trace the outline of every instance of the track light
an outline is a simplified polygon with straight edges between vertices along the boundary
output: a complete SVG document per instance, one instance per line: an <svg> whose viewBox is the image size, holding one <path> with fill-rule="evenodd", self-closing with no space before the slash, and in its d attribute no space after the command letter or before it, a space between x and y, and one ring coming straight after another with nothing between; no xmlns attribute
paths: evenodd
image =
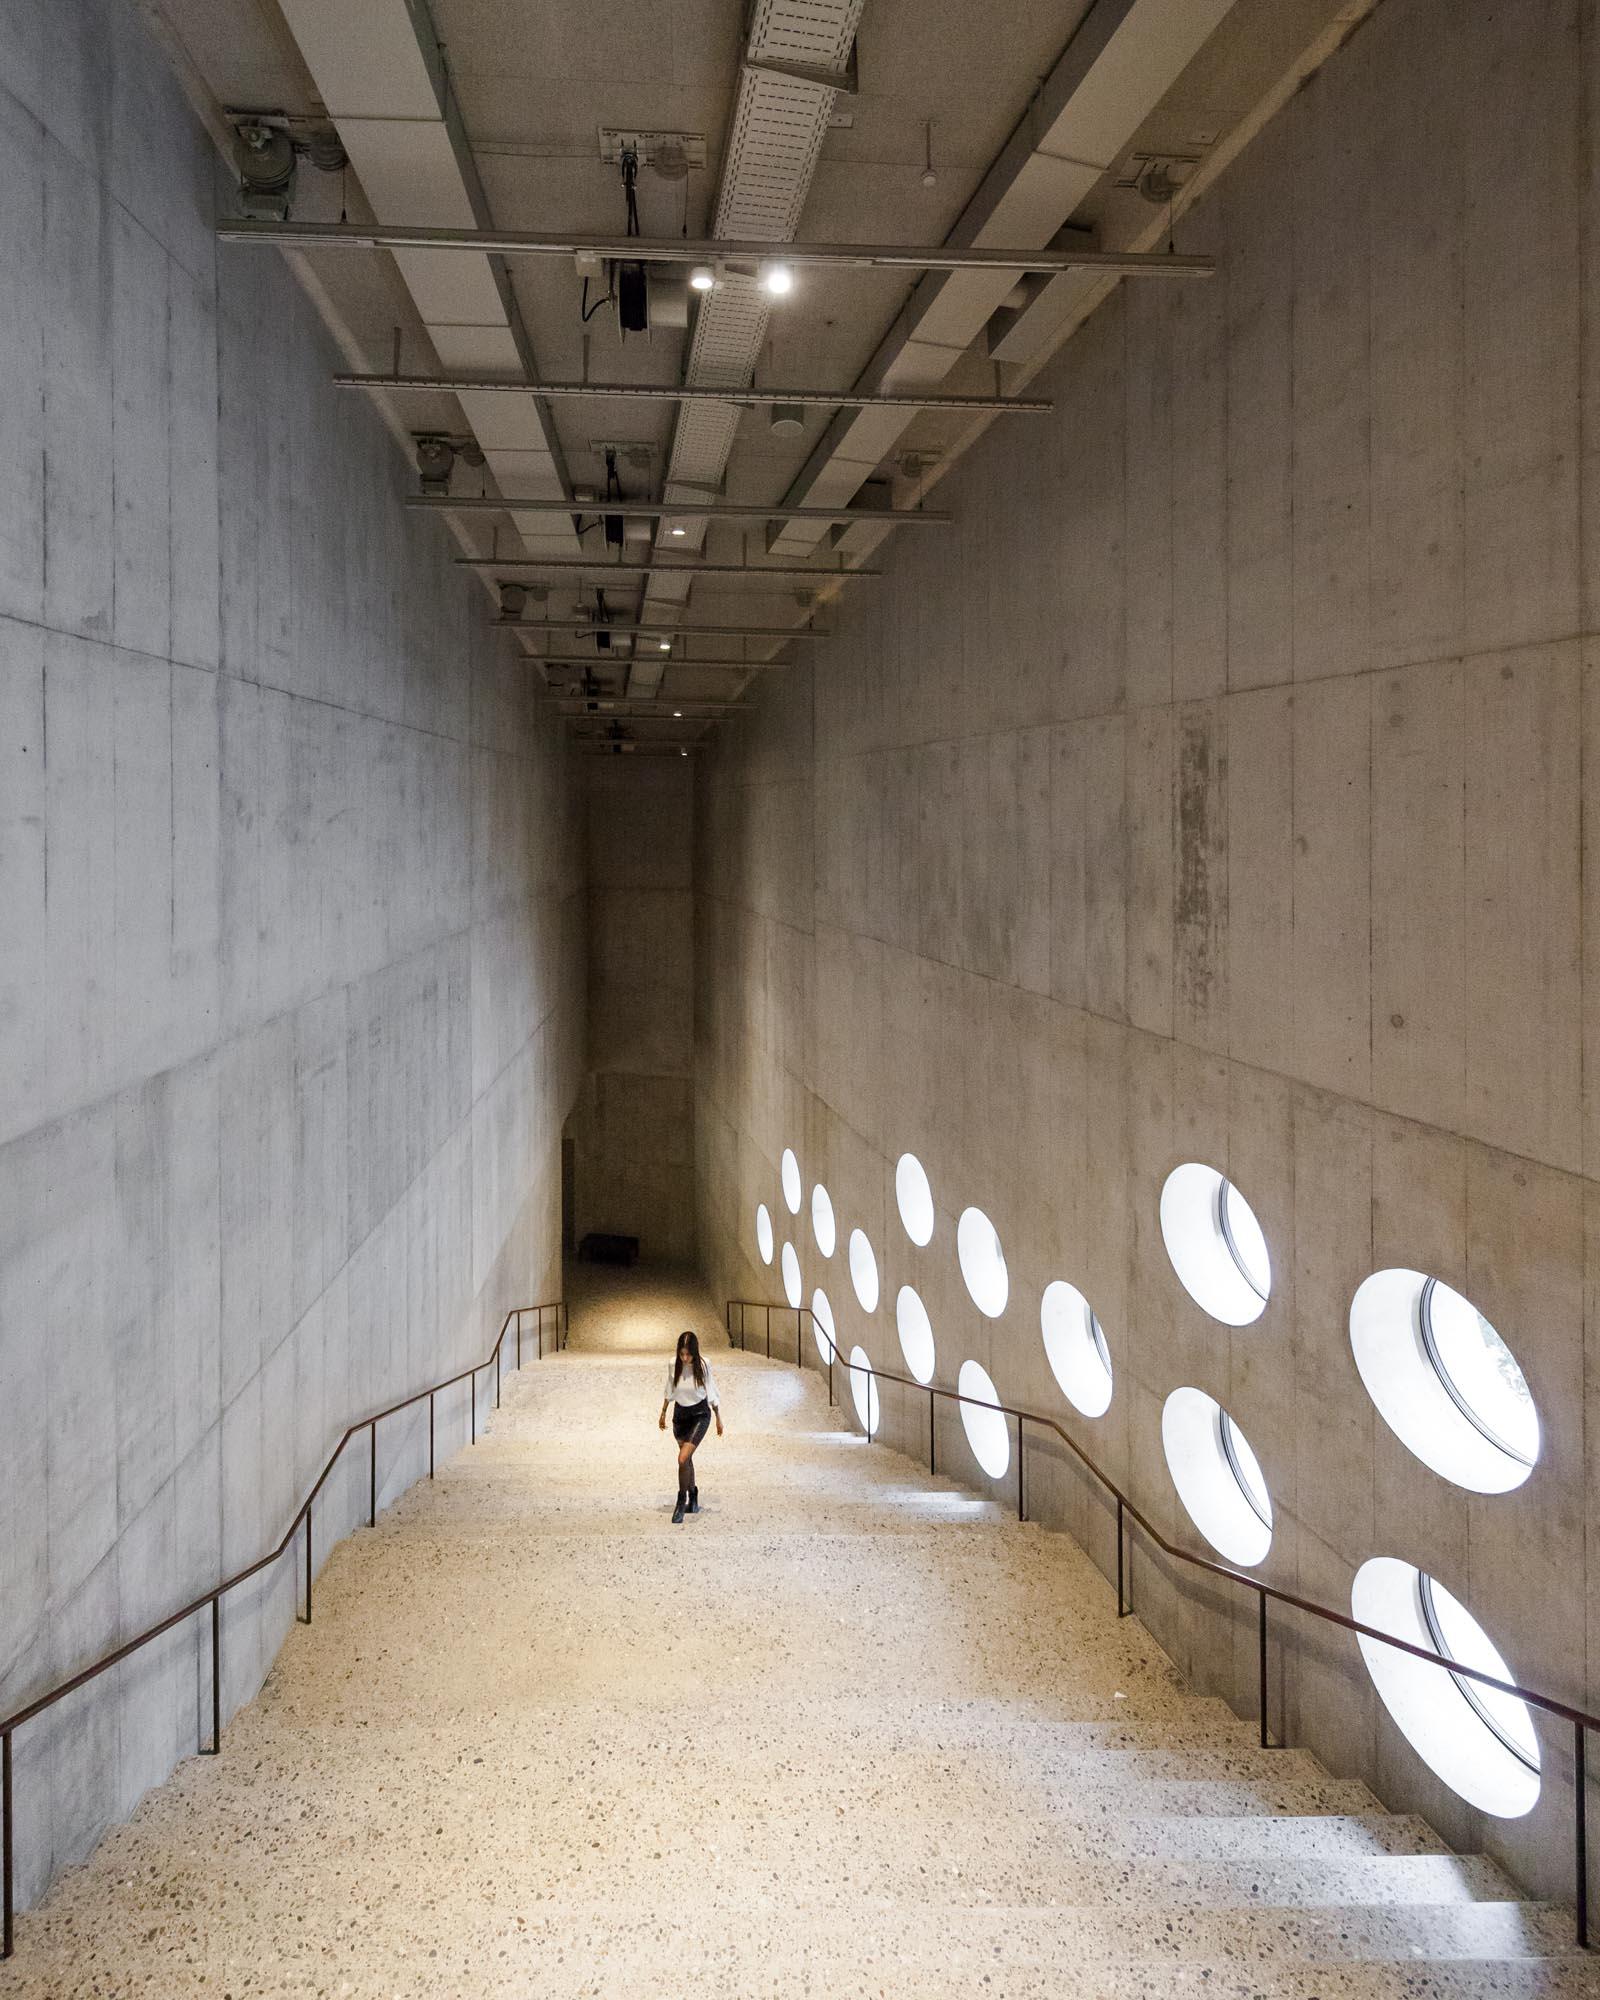
<svg viewBox="0 0 1600 2000"><path fill-rule="evenodd" d="M692 267L689 276L689 286L697 292L708 292L714 288L716 281L715 272L710 265L700 264Z"/></svg>
<svg viewBox="0 0 1600 2000"><path fill-rule="evenodd" d="M793 273L789 266L780 262L772 262L762 265L759 275L759 281L763 290L773 297L787 296L792 290L794 282Z"/></svg>

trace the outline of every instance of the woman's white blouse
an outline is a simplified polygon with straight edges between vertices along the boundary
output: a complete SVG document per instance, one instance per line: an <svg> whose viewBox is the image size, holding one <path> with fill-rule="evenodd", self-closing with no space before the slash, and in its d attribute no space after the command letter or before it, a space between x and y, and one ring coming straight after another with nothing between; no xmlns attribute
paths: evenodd
<svg viewBox="0 0 1600 2000"><path fill-rule="evenodd" d="M692 1367L686 1365L675 1386L673 1379L675 1362L668 1361L664 1401L686 1407L706 1399L713 1409L720 1409L720 1401L709 1362L702 1356L703 1388L696 1383Z"/></svg>

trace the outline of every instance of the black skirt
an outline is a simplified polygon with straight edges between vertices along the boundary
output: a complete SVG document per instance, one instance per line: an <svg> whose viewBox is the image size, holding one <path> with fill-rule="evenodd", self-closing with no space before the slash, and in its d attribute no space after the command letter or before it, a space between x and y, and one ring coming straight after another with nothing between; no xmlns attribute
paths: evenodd
<svg viewBox="0 0 1600 2000"><path fill-rule="evenodd" d="M708 1401L703 1398L692 1405L674 1405L672 1421L674 1437L678 1443L691 1442L696 1446L704 1439L710 1424L710 1411Z"/></svg>

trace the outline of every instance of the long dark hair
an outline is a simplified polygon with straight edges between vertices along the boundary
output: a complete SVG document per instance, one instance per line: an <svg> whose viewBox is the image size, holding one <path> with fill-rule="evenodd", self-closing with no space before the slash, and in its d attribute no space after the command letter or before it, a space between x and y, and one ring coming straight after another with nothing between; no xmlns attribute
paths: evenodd
<svg viewBox="0 0 1600 2000"><path fill-rule="evenodd" d="M680 1335L675 1354L673 1372L673 1382L675 1387L682 1373L684 1361L684 1344L687 1343L689 1360L696 1385L703 1388L705 1383L704 1371L697 1336L692 1330L686 1330Z"/></svg>

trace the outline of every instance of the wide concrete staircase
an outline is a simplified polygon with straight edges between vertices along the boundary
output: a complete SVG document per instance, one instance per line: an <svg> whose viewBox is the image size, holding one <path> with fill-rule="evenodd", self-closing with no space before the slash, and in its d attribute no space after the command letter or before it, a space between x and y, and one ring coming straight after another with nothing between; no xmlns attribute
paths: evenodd
<svg viewBox="0 0 1600 2000"><path fill-rule="evenodd" d="M852 1434L813 1376L723 1350L705 1299L635 1280L575 1307L572 1352L527 1370L482 1441L339 1551L319 1583L315 1625L295 1632L261 1698L228 1729L221 1758L192 1760L22 1925L0 1993L66 1995L751 1996L1289 1995L1293 1997L1600 1995L1595 1962L1573 1950L1570 1911L1523 1902L1493 1864L1451 1856L1423 1822L1385 1814L1370 1793L1295 1751L1265 1751L1219 1703L1190 1695L1135 1618L1117 1623L1110 1589L1078 1552ZM677 1327L696 1321L714 1353L730 1430L702 1447L704 1512L672 1528L672 1452L654 1426L665 1356Z"/></svg>

